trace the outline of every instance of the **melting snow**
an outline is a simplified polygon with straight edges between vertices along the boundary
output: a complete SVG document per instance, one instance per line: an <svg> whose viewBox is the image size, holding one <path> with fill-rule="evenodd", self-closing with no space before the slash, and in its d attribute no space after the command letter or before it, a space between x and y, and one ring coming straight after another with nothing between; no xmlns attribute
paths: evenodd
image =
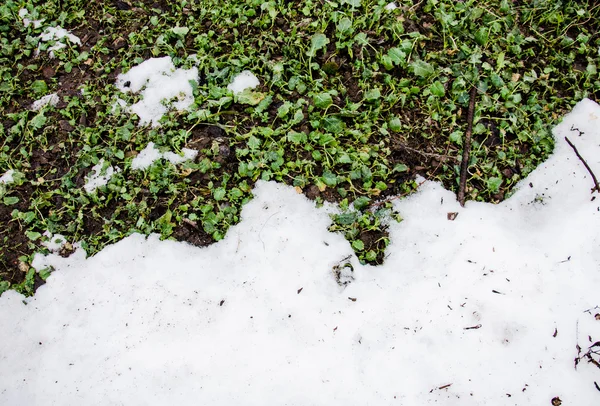
<svg viewBox="0 0 600 406"><path fill-rule="evenodd" d="M555 130L556 152L524 180L512 197L498 205L470 202L462 209L453 194L435 182L425 182L414 195L394 203L405 221L390 226L391 245L384 266L360 266L348 242L340 235L327 232L333 205L320 209L290 187L272 182L257 182L253 200L242 208L241 223L231 228L223 241L202 249L174 241L160 241L158 236L131 235L87 260L82 249L67 259L51 253L43 260L56 269L32 299L9 290L0 297L0 401L3 405L160 404L261 405L353 404L446 405L549 405L555 396L570 405L597 405L600 395L594 385L600 378L598 368L584 360L574 369L578 344L584 354L600 337L599 305L600 263L600 199L593 200L591 177L563 139L569 135L595 172L600 174L600 106L584 99ZM354 271L344 268L346 285L336 283L335 270L349 261ZM447 213L459 213L452 222Z"/></svg>
<svg viewBox="0 0 600 406"><path fill-rule="evenodd" d="M148 168L155 161L161 158L163 158L174 164L179 164L197 157L198 151L186 148L182 148L183 156L170 151L162 153L158 150L153 142L149 142L148 145L132 160L131 168L135 170L142 170Z"/></svg>
<svg viewBox="0 0 600 406"><path fill-rule="evenodd" d="M125 93L129 92L140 93L142 99L129 108L130 112L137 114L140 119L139 125L150 124L155 127L159 125L159 121L169 109L184 110L190 107L194 100L192 87L190 81L198 81L198 69L194 67L188 70L182 69L176 69L170 57L166 56L161 58L151 58L132 68L127 73L118 75L116 85L119 90Z"/></svg>
<svg viewBox="0 0 600 406"><path fill-rule="evenodd" d="M99 187L107 184L111 177L116 173L120 172L120 168L117 167L116 169L111 166L108 166L104 169L105 164L102 158L98 163L91 168L91 172L86 178L86 182L84 188L87 193L91 193Z"/></svg>
<svg viewBox="0 0 600 406"><path fill-rule="evenodd" d="M43 235L47 237L48 241L41 243L52 252L56 253L60 251L67 241L63 235L59 234L53 234L46 230Z"/></svg>
<svg viewBox="0 0 600 406"><path fill-rule="evenodd" d="M56 106L60 100L59 96L55 93L53 93L48 95L44 96L38 100L34 101L31 106L30 109L34 111L38 111L45 107L49 105L52 106Z"/></svg>
<svg viewBox="0 0 600 406"><path fill-rule="evenodd" d="M261 84L259 80L251 71L245 70L240 73L236 75L232 81L227 87L230 90L235 94L238 94L242 92L247 89L251 89L255 88Z"/></svg>
<svg viewBox="0 0 600 406"><path fill-rule="evenodd" d="M23 8L21 9L20 9L18 14L21 18L23 22L24 27L28 27L29 25L33 24L34 28L40 28L44 20L45 19L35 20L31 20L25 16L29 15L28 10L24 8Z"/></svg>
<svg viewBox="0 0 600 406"><path fill-rule="evenodd" d="M40 41L43 42L55 41L55 44L47 49L51 58L54 58L55 56L54 52L61 49L66 48L66 44L63 39L66 39L74 44L81 45L81 42L79 38L68 31L58 26L55 27L47 27L44 32L40 36ZM39 46L37 52L39 53L40 49Z"/></svg>
<svg viewBox="0 0 600 406"><path fill-rule="evenodd" d="M14 180L13 176L15 172L13 169L6 171L0 178L0 184L9 184L13 182Z"/></svg>

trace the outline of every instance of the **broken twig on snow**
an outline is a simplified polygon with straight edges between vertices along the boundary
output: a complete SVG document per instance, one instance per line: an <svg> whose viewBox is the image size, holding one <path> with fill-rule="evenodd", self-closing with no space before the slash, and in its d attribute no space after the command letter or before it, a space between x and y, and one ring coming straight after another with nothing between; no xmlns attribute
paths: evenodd
<svg viewBox="0 0 600 406"><path fill-rule="evenodd" d="M584 165L587 170L590 174L592 178L594 183L594 187L591 189L591 193L595 192L593 191L598 191L600 194L600 185L595 175L585 160L580 154L577 149L571 141L565 136L566 141L571 147L574 151L577 156Z"/></svg>
<svg viewBox="0 0 600 406"><path fill-rule="evenodd" d="M468 125L464 142L459 184L458 195L458 200L461 206L465 206L465 196L467 172L470 152L471 144L471 140L475 102L477 91L477 87L474 85L471 90L470 95L470 100L468 108L467 121Z"/></svg>

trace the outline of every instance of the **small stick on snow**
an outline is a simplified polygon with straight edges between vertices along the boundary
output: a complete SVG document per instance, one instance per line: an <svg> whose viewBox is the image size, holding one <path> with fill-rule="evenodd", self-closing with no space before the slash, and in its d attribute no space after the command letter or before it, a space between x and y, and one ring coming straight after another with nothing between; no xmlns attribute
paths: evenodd
<svg viewBox="0 0 600 406"><path fill-rule="evenodd" d="M569 144L585 167L590 174L592 178L594 183L594 187L591 189L591 193L595 192L593 191L598 191L600 194L600 185L595 175L585 160L580 154L577 149L574 145L568 138L569 137L565 137L566 142Z"/></svg>
<svg viewBox="0 0 600 406"><path fill-rule="evenodd" d="M458 201L463 208L465 204L465 195L467 172L470 152L474 110L475 106L475 100L477 92L477 87L473 86L470 93L470 100L468 110L467 119L468 127L465 136L460 175L460 180L458 192Z"/></svg>

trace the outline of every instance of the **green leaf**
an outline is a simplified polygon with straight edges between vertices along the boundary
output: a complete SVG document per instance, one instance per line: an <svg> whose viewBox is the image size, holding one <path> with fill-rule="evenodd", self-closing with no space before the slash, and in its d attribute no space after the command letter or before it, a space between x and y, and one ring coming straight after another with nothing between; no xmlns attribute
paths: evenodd
<svg viewBox="0 0 600 406"><path fill-rule="evenodd" d="M256 106L265 98L266 94L261 92L255 92L250 89L245 89L244 91L235 95L235 100L238 104Z"/></svg>
<svg viewBox="0 0 600 406"><path fill-rule="evenodd" d="M360 7L361 4L361 0L343 0L342 2L347 4L351 6L352 7L356 8Z"/></svg>
<svg viewBox="0 0 600 406"><path fill-rule="evenodd" d="M371 199L365 196L360 196L362 197L358 197L354 202L354 208L357 210L361 210L367 207L371 201Z"/></svg>
<svg viewBox="0 0 600 406"><path fill-rule="evenodd" d="M331 105L333 104L333 102L331 94L324 92L326 93L322 93L316 94L313 98L313 100L315 107L323 109L325 109Z"/></svg>
<svg viewBox="0 0 600 406"><path fill-rule="evenodd" d="M335 175L330 171L326 170L323 174L322 179L325 184L330 187L335 187L337 184L337 176Z"/></svg>
<svg viewBox="0 0 600 406"><path fill-rule="evenodd" d="M497 193L502 183L503 182L501 178L495 177L491 177L487 179L487 186L491 194L492 193Z"/></svg>
<svg viewBox="0 0 600 406"><path fill-rule="evenodd" d="M19 198L18 197L10 196L6 196L8 197L4 197L3 201L5 206L13 205L19 202Z"/></svg>
<svg viewBox="0 0 600 406"><path fill-rule="evenodd" d="M37 130L42 128L45 124L47 120L47 119L44 115L44 113L42 109L37 115L33 117L29 124L31 125L34 130Z"/></svg>
<svg viewBox="0 0 600 406"><path fill-rule="evenodd" d="M336 28L339 33L347 35L352 33L352 23L350 19L346 17L343 17L338 23L336 27Z"/></svg>
<svg viewBox="0 0 600 406"><path fill-rule="evenodd" d="M389 58L395 65L400 66L404 65L406 61L406 53L401 50L400 48L395 47L388 50L387 56L389 57Z"/></svg>
<svg viewBox="0 0 600 406"><path fill-rule="evenodd" d="M403 164L396 164L393 170L393 172L398 172L402 173L403 172L407 172L409 169L407 165Z"/></svg>
<svg viewBox="0 0 600 406"><path fill-rule="evenodd" d="M430 87L430 92L435 96L439 97L443 97L445 94L445 89L443 84L439 81L435 81Z"/></svg>
<svg viewBox="0 0 600 406"><path fill-rule="evenodd" d="M42 80L37 80L32 83L31 88L32 89L34 93L38 94L38 95L47 93L48 89L46 82Z"/></svg>
<svg viewBox="0 0 600 406"><path fill-rule="evenodd" d="M374 262L376 259L377 255L375 251L374 250L370 250L366 253L365 258L368 262Z"/></svg>
<svg viewBox="0 0 600 406"><path fill-rule="evenodd" d="M352 212L339 214L334 216L334 221L336 224L343 225L350 225L354 223L358 220L359 213L355 211Z"/></svg>
<svg viewBox="0 0 600 406"><path fill-rule="evenodd" d="M175 35L183 37L189 32L189 28L187 27L183 27L175 26L177 27L173 27L171 30Z"/></svg>
<svg viewBox="0 0 600 406"><path fill-rule="evenodd" d="M295 144L307 143L307 138L306 134L302 132L290 131L287 135L287 139L291 142Z"/></svg>
<svg viewBox="0 0 600 406"><path fill-rule="evenodd" d="M458 145L462 145L462 131L458 130L453 132L452 132L449 137L451 141L457 144Z"/></svg>
<svg viewBox="0 0 600 406"><path fill-rule="evenodd" d="M38 232L31 231L27 230L29 231L25 231L25 235L30 239L28 240L34 241L39 240L37 239L41 238L42 234Z"/></svg>
<svg viewBox="0 0 600 406"><path fill-rule="evenodd" d="M415 75L424 78L428 78L434 74L434 69L432 65L424 61L420 60L411 63L412 70Z"/></svg>
<svg viewBox="0 0 600 406"><path fill-rule="evenodd" d="M352 243L352 248L356 251L363 251L364 249L364 244L362 240L354 240Z"/></svg>
<svg viewBox="0 0 600 406"><path fill-rule="evenodd" d="M326 130L334 134L337 134L343 131L344 127L344 122L340 119L336 117L327 117L323 119L323 125L325 129Z"/></svg>
<svg viewBox="0 0 600 406"><path fill-rule="evenodd" d="M311 41L311 45L308 51L307 52L307 56L312 57L316 55L317 51L325 47L330 41L325 35L321 33L317 33L312 36Z"/></svg>
<svg viewBox="0 0 600 406"><path fill-rule="evenodd" d="M400 132L401 130L401 120L397 117L395 117L391 119L388 124L389 129L395 132Z"/></svg>
<svg viewBox="0 0 600 406"><path fill-rule="evenodd" d="M289 102L284 102L278 109L277 114L278 118L283 118L288 115L289 112L292 106L293 105Z"/></svg>
<svg viewBox="0 0 600 406"><path fill-rule="evenodd" d="M226 194L226 192L225 188L221 187L217 188L213 191L213 196L216 201L220 201L224 199Z"/></svg>
<svg viewBox="0 0 600 406"><path fill-rule="evenodd" d="M481 46L485 46L487 44L489 35L489 31L485 27L481 27L474 35L476 43Z"/></svg>
<svg viewBox="0 0 600 406"><path fill-rule="evenodd" d="M365 94L365 99L369 102L374 102L380 99L381 98L381 94L379 89L377 88L376 88L368 90Z"/></svg>

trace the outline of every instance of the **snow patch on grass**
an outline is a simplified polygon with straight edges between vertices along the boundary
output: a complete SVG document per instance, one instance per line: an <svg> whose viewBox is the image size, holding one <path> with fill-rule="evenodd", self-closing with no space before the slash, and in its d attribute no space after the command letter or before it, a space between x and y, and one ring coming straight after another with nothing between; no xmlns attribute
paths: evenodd
<svg viewBox="0 0 600 406"><path fill-rule="evenodd" d="M149 142L148 145L132 160L131 168L135 170L142 170L147 168L152 165L152 163L161 158L163 158L174 164L179 164L197 157L198 151L185 148L182 149L183 155L182 155L169 151L162 153L158 150L153 142Z"/></svg>
<svg viewBox="0 0 600 406"><path fill-rule="evenodd" d="M34 28L40 28L44 20L45 19L36 20L32 20L26 17L29 15L29 14L28 10L24 8L21 9L20 9L18 14L20 18L21 17L24 27L28 27L33 24Z"/></svg>
<svg viewBox="0 0 600 406"><path fill-rule="evenodd" d="M53 107L57 105L60 100L59 95L58 97L57 93L53 93L42 97L38 100L34 101L31 106L30 109L34 111L38 111L47 106L51 106Z"/></svg>
<svg viewBox="0 0 600 406"><path fill-rule="evenodd" d="M0 184L9 184L13 182L14 181L14 177L13 176L15 172L15 171L11 169L7 171L0 177Z"/></svg>
<svg viewBox="0 0 600 406"><path fill-rule="evenodd" d="M109 165L105 165L105 162L102 158L98 163L91 168L91 172L86 178L86 182L84 188L87 193L91 193L99 187L107 184L113 175L121 171L118 167L116 169Z"/></svg>
<svg viewBox="0 0 600 406"><path fill-rule="evenodd" d="M180 242L160 241L158 236L132 235L87 259L81 248L68 258L53 254L33 260L56 269L32 299L9 290L0 297L0 354L0 398L3 405L124 403L130 405L175 404L245 405L374 404L474 406L483 405L545 405L558 395L565 404L590 405L597 403L598 367L584 361L574 368L578 345L584 354L600 337L598 286L600 282L600 199L592 200L590 175L563 139L569 135L595 172L600 174L600 106L584 99L554 131L557 148L552 156L525 179L513 196L500 205L472 202L461 208L454 195L435 182L425 182L415 194L393 203L405 221L390 226L391 245L384 266L361 266L343 235L328 233L330 205L321 210L291 187L271 182L257 182L253 200L243 207L240 223L230 229L225 239L202 250ZM348 261L354 271L344 287L337 284L334 270Z"/></svg>
<svg viewBox="0 0 600 406"><path fill-rule="evenodd" d="M241 93L247 89L253 89L260 85L259 79L251 72L247 70L244 70L233 78L232 82L226 87L235 94Z"/></svg>
<svg viewBox="0 0 600 406"><path fill-rule="evenodd" d="M47 50L51 59L55 57L55 51L66 48L65 39L76 45L81 45L81 41L78 37L74 35L69 31L60 27L59 25L55 27L47 27L44 31L39 37L41 42L46 42L55 41L54 45L50 46ZM38 45L37 53L39 53L41 49Z"/></svg>
<svg viewBox="0 0 600 406"><path fill-rule="evenodd" d="M139 126L150 124L154 127L159 126L159 120L171 109L184 110L190 107L194 100L192 87L190 81L198 81L198 71L196 67L187 70L183 69L176 69L170 57L166 56L161 58L151 58L132 68L127 73L118 75L115 86L122 92L140 93L142 99L128 108L130 112L138 115L140 119Z"/></svg>
<svg viewBox="0 0 600 406"><path fill-rule="evenodd" d="M53 234L46 230L43 235L49 239L41 244L45 246L49 250L54 253L58 253L62 248L65 244L67 242L65 237L61 234Z"/></svg>

